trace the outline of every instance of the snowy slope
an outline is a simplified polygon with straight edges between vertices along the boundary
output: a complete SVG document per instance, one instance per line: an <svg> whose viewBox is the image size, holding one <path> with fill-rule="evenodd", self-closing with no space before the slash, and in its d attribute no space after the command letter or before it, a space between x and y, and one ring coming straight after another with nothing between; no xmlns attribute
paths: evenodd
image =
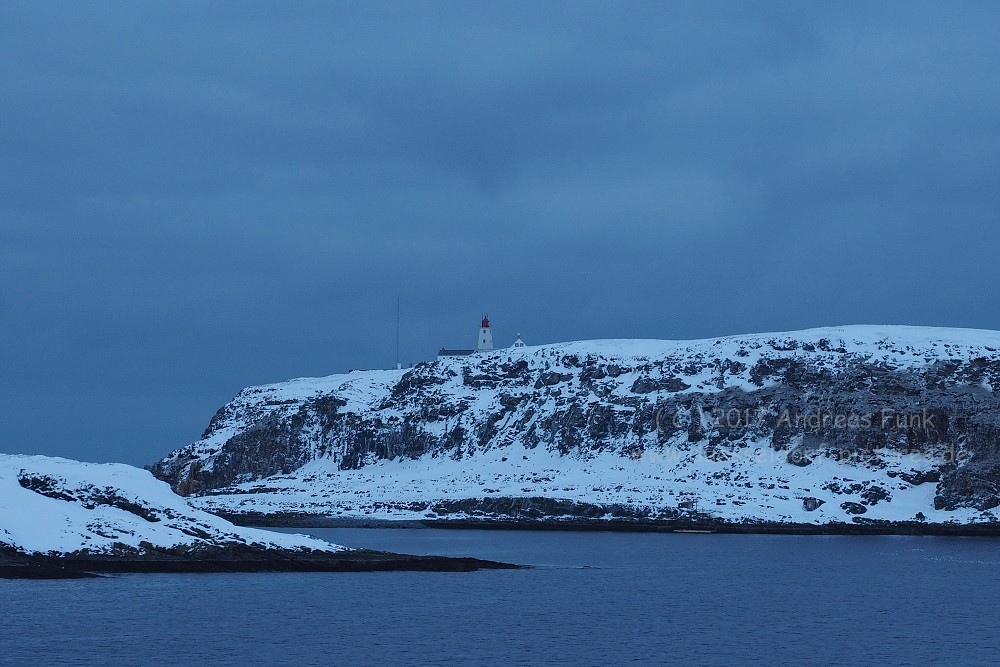
<svg viewBox="0 0 1000 667"><path fill-rule="evenodd" d="M288 535L238 527L216 516L193 508L148 472L121 464L95 464L38 456L0 455L0 546L31 554L141 554L149 551L186 547L194 551L204 547L254 546L263 549L340 551L344 548L300 535Z"/></svg>
<svg viewBox="0 0 1000 667"><path fill-rule="evenodd" d="M285 512L383 518L592 515L667 518L694 513L723 519L815 523L872 519L964 523L994 520L992 509L1000 504L1000 401L1000 332L891 326L852 326L692 341L620 340L584 341L496 351L424 363L404 371L368 371L247 388L216 414L201 440L152 465L153 472L207 510L235 512Z"/></svg>

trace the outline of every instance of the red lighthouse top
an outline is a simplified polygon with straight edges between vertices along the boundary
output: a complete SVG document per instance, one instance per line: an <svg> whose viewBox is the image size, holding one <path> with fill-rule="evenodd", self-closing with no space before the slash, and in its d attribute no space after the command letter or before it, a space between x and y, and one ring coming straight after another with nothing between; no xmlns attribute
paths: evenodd
<svg viewBox="0 0 1000 667"><path fill-rule="evenodd" d="M484 314L481 325L482 328L489 328L490 326L489 320L487 316L487 315Z"/></svg>

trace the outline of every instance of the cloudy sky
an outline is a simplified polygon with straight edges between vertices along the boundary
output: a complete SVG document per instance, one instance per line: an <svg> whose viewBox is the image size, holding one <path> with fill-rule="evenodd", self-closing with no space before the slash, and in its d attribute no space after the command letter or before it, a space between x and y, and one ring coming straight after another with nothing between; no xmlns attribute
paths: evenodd
<svg viewBox="0 0 1000 667"><path fill-rule="evenodd" d="M0 450L145 464L197 438L215 410L245 385L394 364L396 297L401 299L403 363L431 358L440 345L473 346L480 314L489 312L499 345L521 333L528 343L611 337L686 338L853 323L891 323L1000 329L1000 5L993 3L706 2L670 3L3 2L0 19Z"/></svg>

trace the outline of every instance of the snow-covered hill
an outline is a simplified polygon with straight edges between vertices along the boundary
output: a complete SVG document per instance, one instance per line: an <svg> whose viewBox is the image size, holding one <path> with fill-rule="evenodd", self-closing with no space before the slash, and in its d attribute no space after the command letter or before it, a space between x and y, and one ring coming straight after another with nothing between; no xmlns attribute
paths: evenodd
<svg viewBox="0 0 1000 667"><path fill-rule="evenodd" d="M95 573L116 572L323 571L327 572L408 570L429 571L472 571L480 569L510 569L518 566L478 559L399 554L346 548L302 535L293 535L236 526L219 517L194 508L146 471L120 464L94 464L37 456L0 455L0 578L19 577L41 578L91 576Z"/></svg>
<svg viewBox="0 0 1000 667"><path fill-rule="evenodd" d="M307 550L335 553L345 548L302 535L288 535L236 526L214 515L195 509L147 471L121 464L89 464L58 458L0 454L0 548L26 554L135 556L150 553L181 550L196 553L201 549L216 549L232 547L294 551Z"/></svg>
<svg viewBox="0 0 1000 667"><path fill-rule="evenodd" d="M236 514L279 513L408 519L432 517L548 518L563 517L674 519L685 517L818 524L879 520L937 523L994 521L993 509L1000 504L1000 400L1000 332L908 327L853 326L692 341L621 340L575 342L496 351L424 363L403 371L369 371L248 388L217 412L201 440L169 455L150 469L205 509Z"/></svg>

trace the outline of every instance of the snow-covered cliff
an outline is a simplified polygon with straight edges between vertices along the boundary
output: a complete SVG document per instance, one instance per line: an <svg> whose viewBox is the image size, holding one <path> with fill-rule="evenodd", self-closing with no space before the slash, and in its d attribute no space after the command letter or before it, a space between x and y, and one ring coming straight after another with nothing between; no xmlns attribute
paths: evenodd
<svg viewBox="0 0 1000 667"><path fill-rule="evenodd" d="M889 326L853 326L693 341L620 340L575 342L496 351L428 362L403 371L369 371L248 388L216 413L202 439L152 465L151 470L202 508L235 514L282 513L378 518L481 517L522 519L563 517L673 519L696 516L716 520L808 523L892 521L939 523L992 521L1000 499L1000 400L1000 332Z"/></svg>

